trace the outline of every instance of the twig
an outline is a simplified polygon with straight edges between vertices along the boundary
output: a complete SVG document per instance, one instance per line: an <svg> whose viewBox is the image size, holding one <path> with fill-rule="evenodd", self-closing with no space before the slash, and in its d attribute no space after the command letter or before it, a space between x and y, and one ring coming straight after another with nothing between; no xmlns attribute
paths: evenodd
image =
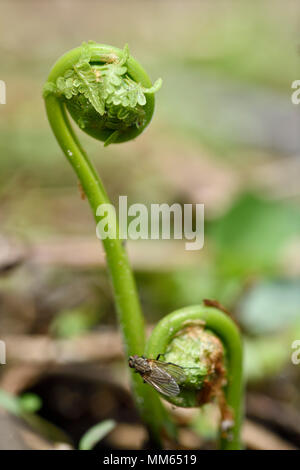
<svg viewBox="0 0 300 470"><path fill-rule="evenodd" d="M123 353L121 339L121 335L115 331L109 331L94 332L69 339L53 339L46 336L38 335L11 335L2 338L6 342L8 362L36 365L40 365L49 363L58 364L66 364L74 362L112 361L123 357Z"/></svg>

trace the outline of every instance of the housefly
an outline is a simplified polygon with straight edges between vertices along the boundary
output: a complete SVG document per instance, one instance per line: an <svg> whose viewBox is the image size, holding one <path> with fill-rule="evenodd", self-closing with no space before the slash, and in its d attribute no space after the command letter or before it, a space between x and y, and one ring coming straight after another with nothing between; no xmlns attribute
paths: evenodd
<svg viewBox="0 0 300 470"><path fill-rule="evenodd" d="M172 363L159 360L160 354L156 360L152 359L148 359L142 356L134 355L129 357L128 364L132 368L138 373L139 373L144 381L154 387L154 389L163 394L169 396L177 396L180 392L179 384L185 381L186 377L185 373L182 367Z"/></svg>

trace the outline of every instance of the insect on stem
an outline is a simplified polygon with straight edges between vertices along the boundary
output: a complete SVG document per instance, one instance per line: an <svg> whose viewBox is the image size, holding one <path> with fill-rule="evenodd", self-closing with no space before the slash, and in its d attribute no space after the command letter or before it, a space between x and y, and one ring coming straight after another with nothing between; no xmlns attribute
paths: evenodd
<svg viewBox="0 0 300 470"><path fill-rule="evenodd" d="M180 389L179 385L186 380L186 376L182 367L178 365L168 362L160 361L159 358L162 354L158 354L158 359L148 359L143 356L134 355L129 357L129 362L128 360L129 367L133 368L135 372L139 373L145 383L147 383L160 393L169 396L176 396L180 393Z"/></svg>

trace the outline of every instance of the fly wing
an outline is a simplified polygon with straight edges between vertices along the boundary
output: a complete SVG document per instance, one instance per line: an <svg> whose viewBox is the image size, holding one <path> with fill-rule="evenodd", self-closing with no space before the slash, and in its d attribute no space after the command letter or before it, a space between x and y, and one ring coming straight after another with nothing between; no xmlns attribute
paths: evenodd
<svg viewBox="0 0 300 470"><path fill-rule="evenodd" d="M176 382L180 384L186 380L186 375L183 368L175 364L161 361L153 360L151 360L151 361L153 365L152 374L158 374L158 370L162 371L161 372L161 373L166 374L172 377Z"/></svg>
<svg viewBox="0 0 300 470"><path fill-rule="evenodd" d="M180 390L179 386L174 379L170 378L168 380L164 379L159 380L157 377L153 378L152 374L148 374L150 375L144 375L143 378L144 381L152 386L160 393L169 396L176 396L179 394Z"/></svg>

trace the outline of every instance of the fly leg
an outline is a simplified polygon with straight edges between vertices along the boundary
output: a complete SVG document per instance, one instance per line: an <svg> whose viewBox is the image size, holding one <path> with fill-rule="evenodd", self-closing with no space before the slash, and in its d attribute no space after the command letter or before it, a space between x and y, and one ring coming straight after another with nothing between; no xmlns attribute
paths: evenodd
<svg viewBox="0 0 300 470"><path fill-rule="evenodd" d="M166 355L161 353L157 355L159 356L156 357L156 360L159 360L159 358L164 356Z"/></svg>

